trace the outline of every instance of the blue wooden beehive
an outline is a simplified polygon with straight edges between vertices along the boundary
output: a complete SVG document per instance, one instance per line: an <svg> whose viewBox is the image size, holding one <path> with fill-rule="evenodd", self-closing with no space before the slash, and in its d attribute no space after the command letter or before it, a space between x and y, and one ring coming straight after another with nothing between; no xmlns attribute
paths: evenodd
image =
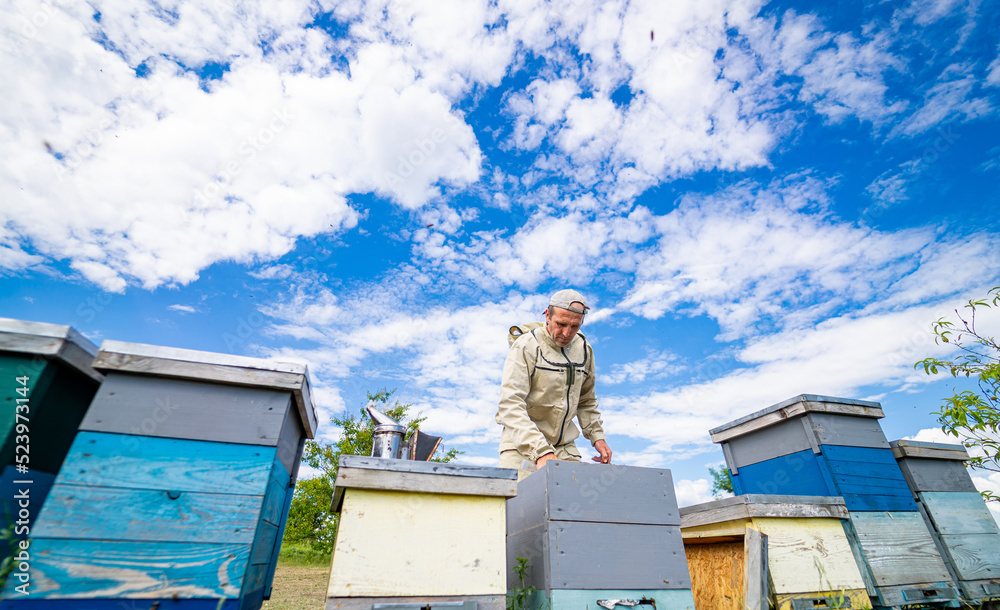
<svg viewBox="0 0 1000 610"><path fill-rule="evenodd" d="M554 610L576 610L599 607L598 602L616 599L646 601L649 605L636 606L694 610L692 586L680 530L680 518L670 471L662 469L587 464L564 461L549 461L546 466L517 483L517 496L507 500L507 568L508 589L531 585L537 590L528 607L548 607ZM512 570L519 557L527 558L531 565L522 584Z"/></svg>
<svg viewBox="0 0 1000 610"><path fill-rule="evenodd" d="M770 494L843 497L851 517L844 526L873 602L885 608L916 604L956 604L960 596L927 528L878 422L885 415L879 403L815 395L800 395L710 430L712 441L721 443L736 494Z"/></svg>
<svg viewBox="0 0 1000 610"><path fill-rule="evenodd" d="M0 419L0 462L3 466L0 476L0 527L12 526L17 539L27 538L75 436L79 425L104 375L90 367L98 348L69 326L64 326L0 318L0 403L4 414ZM0 561L10 555L10 546L0 543ZM28 576L16 568L13 577L15 585Z"/></svg>
<svg viewBox="0 0 1000 610"><path fill-rule="evenodd" d="M964 462L970 458L963 445L898 440L890 443L894 455L955 581L958 585L966 602L975 606L1000 597L1000 531L983 498L976 489Z"/></svg>
<svg viewBox="0 0 1000 610"><path fill-rule="evenodd" d="M305 365L112 341L105 341L93 365L106 376L90 406L33 531L30 595L18 595L8 583L0 608L44 608L48 610L114 610L155 607L159 610L254 610L268 596L305 437L313 438L316 424Z"/></svg>

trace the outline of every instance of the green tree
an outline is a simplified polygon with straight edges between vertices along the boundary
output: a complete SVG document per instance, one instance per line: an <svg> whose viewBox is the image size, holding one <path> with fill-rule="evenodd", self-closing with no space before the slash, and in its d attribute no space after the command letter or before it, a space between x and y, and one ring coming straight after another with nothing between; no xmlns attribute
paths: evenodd
<svg viewBox="0 0 1000 610"><path fill-rule="evenodd" d="M944 432L960 439L963 445L977 451L968 464L974 468L1000 473L1000 439L997 434L1000 422L1000 346L995 338L980 333L976 328L977 314L982 315L985 311L1000 307L1000 286L990 289L985 299L971 300L964 306L965 314L956 310L957 322L941 318L934 322L932 328L937 344L947 343L959 349L957 355L949 360L929 357L915 364L916 369L922 367L927 374L937 374L941 371L949 371L953 377L964 377L977 380L978 391L966 390L961 391L953 390L953 395L945 399L940 411L935 412ZM988 500L1000 500L1000 496L986 491L982 495Z"/></svg>
<svg viewBox="0 0 1000 610"><path fill-rule="evenodd" d="M708 470L713 480L712 490L713 494L713 498L718 499L722 498L725 493L734 494L731 478L728 468L724 465L717 467L708 466Z"/></svg>
<svg viewBox="0 0 1000 610"><path fill-rule="evenodd" d="M359 410L360 416L345 414L332 418L332 423L342 429L341 439L334 443L323 443L311 440L305 441L302 462L321 472L315 477L301 480L296 486L282 543L306 543L316 552L328 554L332 552L336 533L337 517L330 512L340 455L371 455L374 424L363 407ZM369 402L381 403L379 410L407 427L407 434L416 429L426 418L409 416L410 404L402 404L397 400L389 407L389 401L395 390L382 389L373 394L369 393L367 397ZM450 448L444 454L431 460L439 462L450 462L462 452Z"/></svg>

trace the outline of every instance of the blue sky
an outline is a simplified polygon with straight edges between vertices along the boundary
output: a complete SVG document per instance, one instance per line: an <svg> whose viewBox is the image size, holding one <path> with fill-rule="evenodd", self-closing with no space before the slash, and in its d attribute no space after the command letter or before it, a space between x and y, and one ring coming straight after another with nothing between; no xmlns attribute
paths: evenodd
<svg viewBox="0 0 1000 610"><path fill-rule="evenodd" d="M494 464L499 433L495 414L508 325L539 319L549 294L568 285L583 291L594 305L583 329L596 348L599 396L617 463L673 468L682 505L709 499L706 466L723 461L707 429L803 392L879 400L887 437L942 440L931 415L953 382L926 377L911 366L923 356L948 353L931 342L929 323L1000 282L1000 116L1000 18L997 3L938 0L868 4L729 1L281 2L150 3L114 0L67 5L18 0L0 7L6 99L0 111L0 316L72 325L96 342L112 339L309 362L321 419L362 406L366 392L387 386L429 418L424 427L465 452L464 462ZM1000 479L977 478L978 484L1000 490ZM326 424L320 436L333 440L339 431Z"/></svg>

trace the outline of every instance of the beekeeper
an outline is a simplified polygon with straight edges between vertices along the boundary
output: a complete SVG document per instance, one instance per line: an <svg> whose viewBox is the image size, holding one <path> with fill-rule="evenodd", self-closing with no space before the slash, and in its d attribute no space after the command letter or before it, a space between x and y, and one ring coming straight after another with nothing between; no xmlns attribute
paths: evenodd
<svg viewBox="0 0 1000 610"><path fill-rule="evenodd" d="M565 289L554 293L545 312L545 323L521 334L511 345L504 367L497 421L503 428L499 449L501 467L518 469L518 480L523 479L550 460L581 461L581 454L573 441L582 433L600 455L592 460L606 464L610 463L612 452L607 444L595 395L595 367L592 347L579 331L588 307L583 296L575 290Z"/></svg>

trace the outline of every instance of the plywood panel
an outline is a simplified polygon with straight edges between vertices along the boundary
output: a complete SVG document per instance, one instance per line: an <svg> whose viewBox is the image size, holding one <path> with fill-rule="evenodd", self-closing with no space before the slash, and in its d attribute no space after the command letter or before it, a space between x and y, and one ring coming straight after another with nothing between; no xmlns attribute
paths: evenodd
<svg viewBox="0 0 1000 610"><path fill-rule="evenodd" d="M988 534L999 535L1000 531L982 496L977 492L924 492L919 494L919 498L924 505L937 532L946 535L971 534Z"/></svg>
<svg viewBox="0 0 1000 610"><path fill-rule="evenodd" d="M31 546L33 558L31 565L32 598L44 599L78 597L96 598L167 597L238 597L246 569L250 544L207 544L163 543L35 538ZM15 584L11 578L3 597L12 597L10 588Z"/></svg>
<svg viewBox="0 0 1000 610"><path fill-rule="evenodd" d="M768 561L773 587L776 594L804 594L817 591L834 592L844 589L864 589L865 585L841 523L840 519L820 519L754 518L754 527L768 536Z"/></svg>
<svg viewBox="0 0 1000 610"><path fill-rule="evenodd" d="M466 496L349 489L344 496L334 553L328 597L414 595L478 595L506 593L504 501L502 497Z"/></svg>
<svg viewBox="0 0 1000 610"><path fill-rule="evenodd" d="M973 492L977 491L963 462L955 460L950 460L919 458L905 458L898 462L908 484L914 492Z"/></svg>
<svg viewBox="0 0 1000 610"><path fill-rule="evenodd" d="M294 411L291 392L206 382L122 373L109 371L80 426L81 430L188 439L230 442L273 446L277 445L282 425L289 410Z"/></svg>
<svg viewBox="0 0 1000 610"><path fill-rule="evenodd" d="M255 495L264 493L275 457L275 448L249 445L88 432L80 432L74 442L66 459L66 466L60 471L57 482L66 484L108 486L112 481L115 486L198 492L215 492L225 489L228 493Z"/></svg>
<svg viewBox="0 0 1000 610"><path fill-rule="evenodd" d="M614 588L635 589L686 589L691 587L680 531L678 526L550 521L549 557L551 573L550 588L567 589L610 589Z"/></svg>
<svg viewBox="0 0 1000 610"><path fill-rule="evenodd" d="M686 545L685 550L691 578L692 588L696 608L718 610L743 610L744 580L744 542L740 541L705 544Z"/></svg>
<svg viewBox="0 0 1000 610"><path fill-rule="evenodd" d="M989 535L977 534L960 534L958 535L941 535L941 541L950 556L958 578L965 581L987 579L1000 579L1000 535L994 534Z"/></svg>
<svg viewBox="0 0 1000 610"><path fill-rule="evenodd" d="M921 515L917 512L860 512L851 514L851 521L866 562L874 577L876 586L886 586L949 581L950 577Z"/></svg>
<svg viewBox="0 0 1000 610"><path fill-rule="evenodd" d="M251 543L256 529L263 496L196 492L179 492L172 498L172 491L83 486L55 484L44 506L44 517L32 531L37 537L190 542L216 542Z"/></svg>

